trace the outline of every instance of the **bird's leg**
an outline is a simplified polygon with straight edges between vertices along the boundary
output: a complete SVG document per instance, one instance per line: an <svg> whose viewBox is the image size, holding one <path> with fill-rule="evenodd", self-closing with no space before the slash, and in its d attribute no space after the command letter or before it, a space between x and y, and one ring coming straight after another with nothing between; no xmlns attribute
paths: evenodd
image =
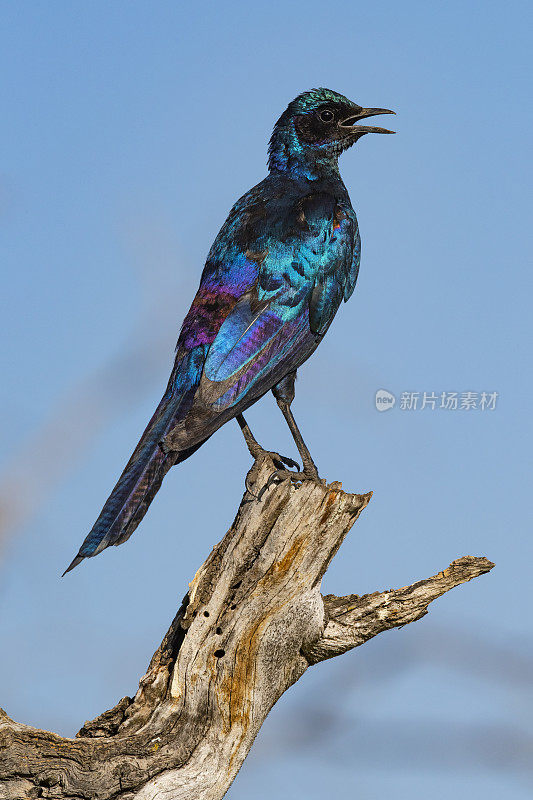
<svg viewBox="0 0 533 800"><path fill-rule="evenodd" d="M243 434L246 444L251 455L256 461L263 452L263 448L259 444L253 435L243 415L244 414L237 414L236 420Z"/></svg>
<svg viewBox="0 0 533 800"><path fill-rule="evenodd" d="M279 453L265 450L257 441L253 435L243 415L244 414L237 414L236 419L242 432L249 451L252 457L256 461L264 457L270 457L276 467L283 470L286 466L295 468L299 471L299 464L292 459L281 455ZM249 493L255 496L246 482L245 485Z"/></svg>
<svg viewBox="0 0 533 800"><path fill-rule="evenodd" d="M282 479L289 478L293 480L310 480L316 482L323 483L319 476L317 468L305 443L293 415L290 407L295 395L294 385L296 376L296 371L288 375L272 389L276 401L285 418L299 452L302 460L303 469L301 472L295 473L282 469L278 469L269 479L267 486L277 478Z"/></svg>
<svg viewBox="0 0 533 800"><path fill-rule="evenodd" d="M301 457L303 466L303 471L308 478L314 480L319 480L319 476L317 468L305 443L293 415L289 405L278 401L278 404L286 420L292 435Z"/></svg>

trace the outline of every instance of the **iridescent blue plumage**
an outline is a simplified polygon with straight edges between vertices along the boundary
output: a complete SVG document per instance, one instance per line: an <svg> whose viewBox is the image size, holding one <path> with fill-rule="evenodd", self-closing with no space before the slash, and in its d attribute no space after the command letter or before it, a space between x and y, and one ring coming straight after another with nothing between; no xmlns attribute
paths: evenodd
<svg viewBox="0 0 533 800"><path fill-rule="evenodd" d="M188 457L225 422L241 414L271 388L292 431L304 462L303 478L319 478L290 411L296 370L314 351L328 329L343 299L348 300L354 289L359 268L360 241L356 217L336 164L339 154L367 132L389 133L383 129L355 125L362 118L389 111L382 109L365 109L329 89L319 89L297 96L277 122L269 146L269 175L236 202L209 252L198 292L184 321L177 344L175 363L165 394L117 484L67 572L79 562L129 538L141 520L169 468Z"/></svg>

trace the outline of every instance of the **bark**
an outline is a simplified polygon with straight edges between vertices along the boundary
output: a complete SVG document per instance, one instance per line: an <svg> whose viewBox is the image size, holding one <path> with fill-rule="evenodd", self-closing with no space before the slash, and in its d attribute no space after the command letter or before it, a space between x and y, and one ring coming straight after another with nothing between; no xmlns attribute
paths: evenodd
<svg viewBox="0 0 533 800"><path fill-rule="evenodd" d="M286 481L268 488L259 500L246 492L230 529L197 572L163 642L154 655L134 697L124 697L114 708L84 725L73 740L14 722L0 709L0 799L43 798L89 800L218 800L226 794L270 709L283 693L312 665L355 648L381 632L419 619L427 613L429 603L450 589L490 570L494 565L485 558L463 557L435 576L403 588L361 596L321 596L321 580L334 554L372 496L345 493L338 482L325 486L307 482L297 486ZM258 494L274 468L268 458L255 463L248 476L248 487Z"/></svg>

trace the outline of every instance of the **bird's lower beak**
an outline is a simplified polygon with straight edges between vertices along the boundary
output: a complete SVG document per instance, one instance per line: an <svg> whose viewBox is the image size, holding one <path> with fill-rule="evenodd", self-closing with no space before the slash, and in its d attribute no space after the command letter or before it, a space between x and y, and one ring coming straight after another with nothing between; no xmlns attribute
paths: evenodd
<svg viewBox="0 0 533 800"><path fill-rule="evenodd" d="M344 129L349 129L350 132L357 133L360 135L371 132L374 133L383 133L390 134L395 132L384 128L372 126L362 126L355 124L362 119L382 114L395 114L395 112L391 110L378 108L362 108L359 110L340 122L339 126Z"/></svg>

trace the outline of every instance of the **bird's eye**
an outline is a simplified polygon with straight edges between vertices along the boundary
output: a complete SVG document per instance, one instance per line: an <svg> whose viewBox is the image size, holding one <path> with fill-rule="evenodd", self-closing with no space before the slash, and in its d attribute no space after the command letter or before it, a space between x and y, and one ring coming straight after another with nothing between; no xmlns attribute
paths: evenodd
<svg viewBox="0 0 533 800"><path fill-rule="evenodd" d="M324 122L329 122L333 120L334 116L333 112L328 109L326 109L320 112L320 119Z"/></svg>

